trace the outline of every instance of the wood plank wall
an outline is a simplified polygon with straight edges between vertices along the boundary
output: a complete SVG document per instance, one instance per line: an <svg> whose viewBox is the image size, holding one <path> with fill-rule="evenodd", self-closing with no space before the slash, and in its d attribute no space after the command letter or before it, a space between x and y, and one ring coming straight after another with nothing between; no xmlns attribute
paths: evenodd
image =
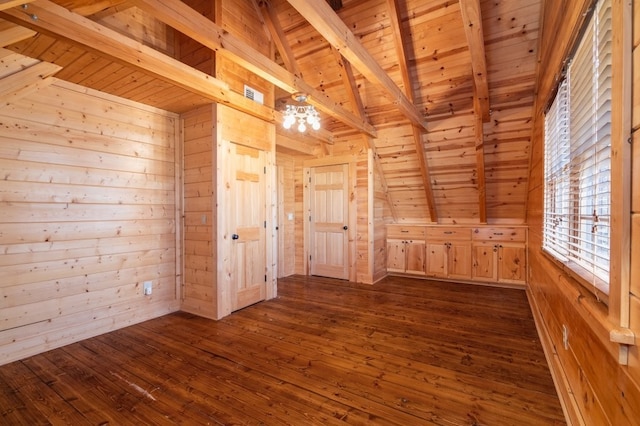
<svg viewBox="0 0 640 426"><path fill-rule="evenodd" d="M119 32L144 44L152 47L172 57L175 51L175 33L172 28L157 20L137 7L128 7L121 11L113 14L109 13L104 17L94 16L100 24Z"/></svg>
<svg viewBox="0 0 640 426"><path fill-rule="evenodd" d="M213 139L213 105L206 105L183 115L184 161L184 269L182 310L210 318L216 318L217 304L215 281L216 237L217 221L215 205L216 198L214 174L215 152Z"/></svg>
<svg viewBox="0 0 640 426"><path fill-rule="evenodd" d="M182 115L184 150L183 166L184 170L184 273L181 310L209 318L217 318L216 269L217 240L216 235L217 227L215 178L216 154L214 132L215 105L211 104L197 108ZM183 62L207 74L215 75L215 56L210 49L178 32L176 39L176 55ZM211 20L215 19L215 11L214 2L199 0L187 0L187 4Z"/></svg>
<svg viewBox="0 0 640 426"><path fill-rule="evenodd" d="M362 136L357 135L336 140L330 148L330 156L344 159L349 157L356 176L356 187L352 194L356 199L356 211L350 213L355 219L355 250L353 255L351 280L371 284L386 276L386 223L392 219L386 196L382 188L381 178L374 166L370 150L363 146ZM291 154L295 165L293 171L293 210L295 217L293 246L285 250L287 256L294 258L293 274L308 274L308 267L304 251L304 221L306 217L304 210L304 194L305 188L304 173L305 161L312 158L307 155ZM285 154L278 154L278 161L285 161ZM373 195L368 191L369 185L373 185ZM331 159L325 159L326 164L331 164Z"/></svg>
<svg viewBox="0 0 640 426"><path fill-rule="evenodd" d="M574 0L563 2L546 2L541 47L540 75L533 130L530 181L528 200L529 246L530 275L527 290L536 321L568 420L574 424L622 425L635 424L640 416L640 366L637 346L630 346L629 366L619 365L619 345L610 341L609 331L617 325L610 323L606 306L596 301L589 291L585 290L542 253L543 172L544 110L556 82L561 65L578 33L586 8L591 4L591 0ZM638 189L639 178L637 145L634 141L634 228L632 238L634 253L631 295L631 325L637 334L640 330L640 307L638 303L638 271L639 257L637 248L640 235L638 224ZM635 71L635 106L639 105L637 84L639 80L638 37L637 32L634 41ZM563 344L563 326L568 330L568 345L566 349ZM637 29L638 25L637 11L640 1L634 0ZM637 110L634 129L638 128ZM618 8L622 1L614 0Z"/></svg>
<svg viewBox="0 0 640 426"><path fill-rule="evenodd" d="M215 319L230 313L229 299L219 297L225 291L219 277L217 254L224 252L220 245L224 242L217 238L219 227L225 217L223 210L227 207L219 203L217 187L220 183L217 178L218 169L224 166L224 157L218 162L219 145L224 140L267 151L270 166L267 186L270 194L275 193L275 168L274 164L275 140L275 129L274 125L221 105L212 104L183 114L185 149L184 165L185 169L185 274L182 309L191 313ZM184 36L178 36L179 59L188 64L225 81L235 91L243 93L245 83L264 94L264 103L272 106L274 102L274 86L224 57L218 57L209 49ZM215 2L189 0L189 5L265 54L271 53L270 43L263 37L256 37L256 31L261 31L261 25L255 13L241 9L251 4L219 0ZM275 221L276 204L269 206L269 223ZM268 287L268 297L275 296L275 276ZM266 198L272 203L276 198L270 195ZM276 265L268 265L270 272ZM269 254L275 249L269 247ZM269 259L278 259L270 255Z"/></svg>
<svg viewBox="0 0 640 426"><path fill-rule="evenodd" d="M633 82L632 119L632 200L631 204L632 214L632 240L630 300L631 307L630 312L630 327L636 335L636 339L640 339L640 0L634 0L633 7L634 20L633 31ZM630 349L630 372L637 383L640 383L640 350L637 344Z"/></svg>
<svg viewBox="0 0 640 426"><path fill-rule="evenodd" d="M176 41L176 57L185 63L207 74L213 75L215 70L215 56L210 49L197 42L181 33L177 32ZM206 0L185 0L184 2L195 10L199 11L202 15L212 20L215 20L214 11L214 2Z"/></svg>
<svg viewBox="0 0 640 426"><path fill-rule="evenodd" d="M286 154L278 152L276 155L276 162L278 169L278 237L281 247L278 251L278 277L285 277L295 274L296 254L296 223L299 219L295 209L295 171L296 157L290 154ZM289 214L293 214L293 220L289 220Z"/></svg>
<svg viewBox="0 0 640 426"><path fill-rule="evenodd" d="M221 27L264 55L270 58L274 58L274 47L254 8L252 1L216 0L223 5L218 7L217 22ZM248 71L234 62L224 57L216 56L216 77L228 83L231 89L243 94L245 84L261 92L264 96L264 105L274 107L274 85Z"/></svg>
<svg viewBox="0 0 640 426"><path fill-rule="evenodd" d="M176 228L180 226L176 192L180 169L176 154L178 117L173 114L90 90L58 80L52 85L11 104L0 106L0 162L3 178L0 182L0 362L5 363L174 311L179 308L176 265L179 245L176 240ZM143 296L143 281L153 282L153 295Z"/></svg>
<svg viewBox="0 0 640 426"><path fill-rule="evenodd" d="M294 198L295 228L295 273L303 275L307 274L308 268L308 263L304 253L304 222L306 219L304 208L304 194L306 183L304 179L304 165L302 159L296 158L294 173Z"/></svg>
<svg viewBox="0 0 640 426"><path fill-rule="evenodd" d="M373 162L370 150L364 144L361 136L337 139L331 149L331 155L345 158L350 157L354 158L352 165L355 169L356 179L356 187L353 195L356 199L356 211L349 214L355 218L356 229L354 233L355 239L355 258L351 264L355 271L351 279L362 283L372 284L386 275L386 245L385 222L389 220L388 216L389 210L386 197L381 187L382 183Z"/></svg>
<svg viewBox="0 0 640 426"><path fill-rule="evenodd" d="M356 281L366 283L373 283L372 268L370 257L373 253L373 246L371 236L370 220L374 220L372 206L373 200L369 200L369 187L371 178L369 166L369 159L368 152L364 150L363 155L360 155L356 164L356 183L357 211L355 215L357 217L355 237L356 239L356 257L355 261L356 269Z"/></svg>
<svg viewBox="0 0 640 426"><path fill-rule="evenodd" d="M375 166L373 158L374 153L370 152L369 172L373 183L373 221L372 252L373 259L372 282L374 283L387 276L387 263L386 224L392 222L393 218L384 187L382 177Z"/></svg>

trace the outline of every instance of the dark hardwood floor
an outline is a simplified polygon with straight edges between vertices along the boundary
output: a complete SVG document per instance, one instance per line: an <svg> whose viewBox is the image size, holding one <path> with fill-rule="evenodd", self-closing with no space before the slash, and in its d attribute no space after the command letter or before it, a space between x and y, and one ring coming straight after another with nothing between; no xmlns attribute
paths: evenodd
<svg viewBox="0 0 640 426"><path fill-rule="evenodd" d="M0 425L88 424L103 425L179 424L306 425L352 424L449 425L561 425L564 420L524 291L392 277L373 286L357 285L333 279L295 277L279 280L279 298L252 306L216 322L180 312L87 340L0 367Z"/></svg>

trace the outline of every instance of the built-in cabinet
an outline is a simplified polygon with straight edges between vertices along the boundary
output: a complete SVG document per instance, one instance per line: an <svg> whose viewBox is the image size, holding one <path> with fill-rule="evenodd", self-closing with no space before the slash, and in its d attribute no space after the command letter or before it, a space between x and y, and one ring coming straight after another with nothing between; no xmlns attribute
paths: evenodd
<svg viewBox="0 0 640 426"><path fill-rule="evenodd" d="M391 274L404 274L431 278L504 284L523 285L526 281L526 243L527 231L526 227L454 226L419 226L387 225L387 272Z"/></svg>
<svg viewBox="0 0 640 426"><path fill-rule="evenodd" d="M442 228L430 227L425 229L427 238L427 242L426 246L427 252L427 262L426 275L430 277L440 278L461 279L471 279L471 233L469 228Z"/></svg>
<svg viewBox="0 0 640 426"><path fill-rule="evenodd" d="M473 228L472 235L473 279L479 281L520 284L526 282L526 228Z"/></svg>
<svg viewBox="0 0 640 426"><path fill-rule="evenodd" d="M417 226L398 226L387 229L387 271L390 272L423 275L425 274L425 239L424 228Z"/></svg>

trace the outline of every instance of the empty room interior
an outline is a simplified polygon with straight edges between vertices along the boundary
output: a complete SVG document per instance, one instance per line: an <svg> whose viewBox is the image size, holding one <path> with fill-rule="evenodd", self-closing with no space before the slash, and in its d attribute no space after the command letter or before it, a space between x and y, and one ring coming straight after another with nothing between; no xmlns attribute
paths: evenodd
<svg viewBox="0 0 640 426"><path fill-rule="evenodd" d="M247 425L377 424L392 425L640 425L640 243L640 0L0 0L0 425L242 424Z"/></svg>

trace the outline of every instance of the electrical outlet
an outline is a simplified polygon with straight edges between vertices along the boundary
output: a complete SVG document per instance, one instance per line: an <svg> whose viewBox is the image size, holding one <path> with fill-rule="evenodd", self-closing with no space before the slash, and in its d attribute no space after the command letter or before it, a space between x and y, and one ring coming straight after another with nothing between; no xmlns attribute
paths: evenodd
<svg viewBox="0 0 640 426"><path fill-rule="evenodd" d="M565 350L568 350L569 346L569 331L567 326L563 324L562 326L562 330L563 346Z"/></svg>
<svg viewBox="0 0 640 426"><path fill-rule="evenodd" d="M143 285L143 289L144 295L151 295L152 293L152 281L145 281Z"/></svg>

